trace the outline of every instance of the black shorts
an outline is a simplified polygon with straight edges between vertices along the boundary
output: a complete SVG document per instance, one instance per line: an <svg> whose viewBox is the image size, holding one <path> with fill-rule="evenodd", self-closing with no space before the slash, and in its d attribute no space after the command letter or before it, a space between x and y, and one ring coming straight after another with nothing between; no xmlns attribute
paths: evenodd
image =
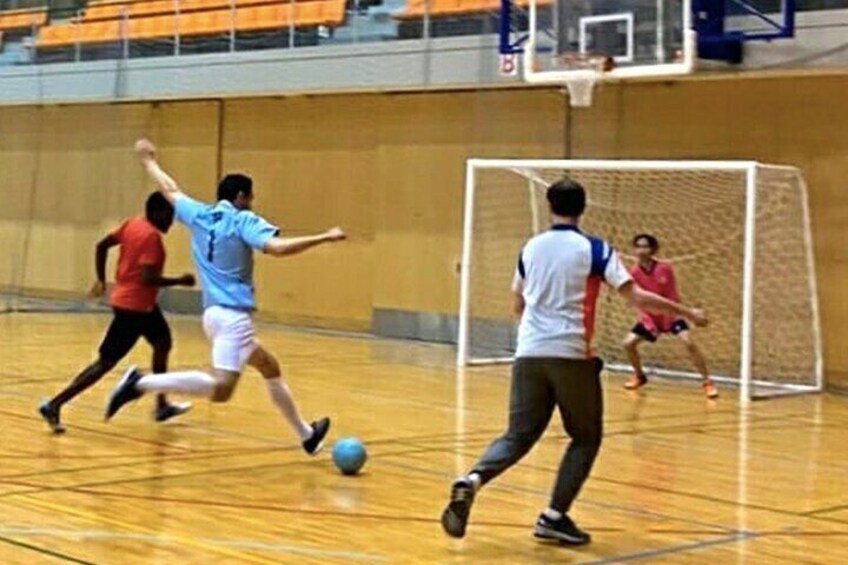
<svg viewBox="0 0 848 565"><path fill-rule="evenodd" d="M168 325L163 315L157 305L152 312L137 312L113 308L114 316L99 350L101 359L116 364L127 355L141 336L153 347L163 347L170 348L171 342L171 333Z"/></svg>
<svg viewBox="0 0 848 565"><path fill-rule="evenodd" d="M640 322L631 328L631 333L635 334L652 343L656 342L658 338L658 334L649 330ZM668 333L676 336L685 331L689 330L688 323L683 319L677 319L672 324ZM658 332L662 334L666 332Z"/></svg>

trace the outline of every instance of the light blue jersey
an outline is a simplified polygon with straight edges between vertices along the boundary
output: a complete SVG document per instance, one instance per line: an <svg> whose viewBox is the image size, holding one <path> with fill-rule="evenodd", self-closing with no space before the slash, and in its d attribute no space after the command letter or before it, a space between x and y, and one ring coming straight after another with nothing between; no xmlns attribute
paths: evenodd
<svg viewBox="0 0 848 565"><path fill-rule="evenodd" d="M261 250L267 242L279 233L279 229L251 211L237 209L229 201L221 201L213 206L201 203L186 196L180 196L175 203L175 217L192 232L192 256L201 282L204 308L219 306L246 311L255 309L253 278L253 249Z"/></svg>

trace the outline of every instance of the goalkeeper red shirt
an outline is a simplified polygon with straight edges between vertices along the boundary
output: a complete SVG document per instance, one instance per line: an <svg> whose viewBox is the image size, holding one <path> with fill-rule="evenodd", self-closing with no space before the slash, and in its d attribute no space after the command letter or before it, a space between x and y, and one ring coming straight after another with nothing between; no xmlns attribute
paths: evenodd
<svg viewBox="0 0 848 565"><path fill-rule="evenodd" d="M639 287L652 292L674 302L680 302L673 268L669 263L653 260L649 267L645 268L638 264L631 269L630 273L634 281ZM640 321L648 331L654 333L670 331L672 324L680 317L659 314L655 314L639 311Z"/></svg>

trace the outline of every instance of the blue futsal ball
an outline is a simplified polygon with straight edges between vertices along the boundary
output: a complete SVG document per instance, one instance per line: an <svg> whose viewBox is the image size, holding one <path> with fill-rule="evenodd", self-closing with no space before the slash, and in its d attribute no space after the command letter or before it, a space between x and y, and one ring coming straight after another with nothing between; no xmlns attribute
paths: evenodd
<svg viewBox="0 0 848 565"><path fill-rule="evenodd" d="M356 438L345 438L336 442L332 451L332 457L335 464L340 471L345 475L354 475L358 473L365 464L367 457L366 449L361 441Z"/></svg>

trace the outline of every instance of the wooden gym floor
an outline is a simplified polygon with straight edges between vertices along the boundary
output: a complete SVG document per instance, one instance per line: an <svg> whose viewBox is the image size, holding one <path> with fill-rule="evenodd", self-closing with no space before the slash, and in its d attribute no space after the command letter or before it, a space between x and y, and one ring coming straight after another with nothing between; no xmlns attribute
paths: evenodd
<svg viewBox="0 0 848 565"><path fill-rule="evenodd" d="M438 521L452 477L466 468L505 424L507 367L476 369L457 374L451 348L262 329L262 340L282 357L292 387L307 417L329 414L335 419L331 437L359 436L368 444L370 459L362 476L347 479L334 471L327 450L315 460L304 456L268 400L258 376L246 374L231 404L213 407L201 401L181 422L157 426L150 419L150 400L128 407L108 426L101 421L104 402L116 373L64 410L68 434L53 438L34 411L39 400L56 392L91 356L109 317L93 314L11 314L0 316L0 517L0 561L4 563L553 563L848 563L848 399L829 395L790 398L756 403L742 416L732 390L710 405L693 386L657 384L635 397L621 389L622 377L607 379L606 439L593 474L572 514L594 537L594 543L578 550L539 544L530 535L531 524L544 505L565 442L557 418L540 444L524 461L479 496L467 538L460 542L443 537ZM195 320L173 319L176 346L172 367L205 365L208 350ZM131 359L147 366L147 347L140 345Z"/></svg>

